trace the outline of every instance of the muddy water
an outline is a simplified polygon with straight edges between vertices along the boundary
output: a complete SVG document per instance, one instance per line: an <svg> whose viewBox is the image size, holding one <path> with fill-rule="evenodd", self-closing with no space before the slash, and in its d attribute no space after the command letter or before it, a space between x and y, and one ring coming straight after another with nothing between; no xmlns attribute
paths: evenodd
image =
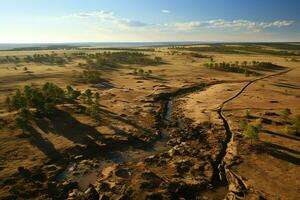
<svg viewBox="0 0 300 200"><path fill-rule="evenodd" d="M137 162L146 158L152 155L166 151L171 148L167 144L168 137L168 133L167 129L163 128L160 130L161 134L160 139L155 142L155 144L147 149L139 149L130 147L124 151L115 151L107 153L105 157L99 158L92 160L87 160L70 163L66 168L65 171L60 174L58 179L61 181L69 180L78 182L79 188L84 191L88 188L89 184L94 184L96 181L102 169L116 164L120 164L128 162ZM164 120L167 121L171 119L173 108L173 101L170 97L166 104L166 110L164 116Z"/></svg>

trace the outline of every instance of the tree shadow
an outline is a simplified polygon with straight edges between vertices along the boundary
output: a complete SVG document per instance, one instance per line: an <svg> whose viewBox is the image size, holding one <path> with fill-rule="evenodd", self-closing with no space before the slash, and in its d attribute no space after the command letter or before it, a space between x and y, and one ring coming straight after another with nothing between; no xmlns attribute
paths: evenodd
<svg viewBox="0 0 300 200"><path fill-rule="evenodd" d="M136 148L142 149L146 150L149 145L149 144L141 139L137 136L129 134L125 131L114 126L109 126L109 128L110 128L115 131L115 132L128 138L128 141L130 145Z"/></svg>
<svg viewBox="0 0 300 200"><path fill-rule="evenodd" d="M154 80L159 81L163 83L167 83L168 81L164 78L159 77L159 76L150 75L148 76L142 76L137 79L144 80Z"/></svg>
<svg viewBox="0 0 300 200"><path fill-rule="evenodd" d="M294 156L289 154L290 153L300 155L300 152L286 147L271 143L267 142L263 142L261 145L257 145L253 150L254 150L258 153L265 153L275 158L283 160L296 165L300 165L300 158ZM284 151L286 152L283 152Z"/></svg>
<svg viewBox="0 0 300 200"><path fill-rule="evenodd" d="M102 133L98 131L95 127L82 123L75 118L67 112L62 110L56 110L54 117L48 118L36 118L35 121L38 127L46 133L50 133L49 132L60 135L77 144L83 145L84 146L82 154L85 153L90 153L97 152L99 155L104 152L127 148L129 146L133 146L139 148L143 148L147 143L136 136L131 135L126 132L125 131L113 126L110 126L116 133L122 135L126 136L127 140L119 140L115 138L105 138ZM122 122L130 125L141 131L149 133L149 131L139 126L134 123L119 116L114 113L104 109L100 111L105 115L114 119L118 120Z"/></svg>
<svg viewBox="0 0 300 200"><path fill-rule="evenodd" d="M149 130L145 128L140 126L134 122L130 120L124 118L120 116L115 113L103 108L100 108L100 112L105 116L119 121L123 123L131 126L140 131L144 131L142 132L147 133L149 134L150 132Z"/></svg>
<svg viewBox="0 0 300 200"><path fill-rule="evenodd" d="M300 159L291 155L284 153L283 152L274 150L275 151L270 151L269 154L270 155L276 158L292 163L296 165L300 165Z"/></svg>
<svg viewBox="0 0 300 200"><path fill-rule="evenodd" d="M114 88L115 87L114 84L112 84L109 80L101 78L99 82L99 83L93 85L94 88L101 90Z"/></svg>
<svg viewBox="0 0 300 200"><path fill-rule="evenodd" d="M287 88L292 89L300 89L300 87L292 84L280 82L276 83L271 85L273 85L279 87Z"/></svg>
<svg viewBox="0 0 300 200"><path fill-rule="evenodd" d="M78 144L85 145L87 148L98 149L102 146L98 144L104 142L104 139L101 133L99 132L93 127L82 123L65 111L60 110L56 110L55 116L50 118L51 119L45 118L36 118L35 121L38 127L46 133L51 132L62 136L73 142ZM95 142L98 141L99 143Z"/></svg>
<svg viewBox="0 0 300 200"><path fill-rule="evenodd" d="M272 131L263 129L262 132L269 134L274 135L281 137L282 137L293 140L300 141L300 138L298 138L295 136L296 137L286 135L284 134L277 133Z"/></svg>
<svg viewBox="0 0 300 200"><path fill-rule="evenodd" d="M269 149L273 149L287 151L287 152L300 155L300 152L286 147L279 145L268 142L265 142L264 145Z"/></svg>
<svg viewBox="0 0 300 200"><path fill-rule="evenodd" d="M35 129L33 127L29 126L26 130L29 132L30 136L28 139L31 144L36 147L41 151L47 156L52 159L56 159L60 157L61 157L60 153L57 151L52 143L46 139L42 137L41 133L40 133Z"/></svg>

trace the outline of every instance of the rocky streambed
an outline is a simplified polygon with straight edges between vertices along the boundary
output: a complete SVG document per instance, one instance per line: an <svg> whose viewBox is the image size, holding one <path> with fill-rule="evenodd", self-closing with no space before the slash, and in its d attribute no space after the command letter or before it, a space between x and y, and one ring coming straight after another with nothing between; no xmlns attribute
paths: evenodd
<svg viewBox="0 0 300 200"><path fill-rule="evenodd" d="M225 82L217 81L209 84L201 84L171 92L152 96L153 101L161 105L160 111L156 117L155 126L158 133L156 138L148 144L139 148L132 147L116 146L113 150L102 153L98 156L82 156L79 149L76 156L69 159L61 159L59 167L50 163L44 166L46 173L42 172L40 174L47 177L47 180L38 192L45 194L45 197L50 197L56 199L178 199L182 198L189 199L221 199L225 197L228 191L226 186L227 182L226 177L222 181L219 177L225 169L221 167L227 151L228 135L223 125L206 123L195 124L189 119L182 116L177 108L177 100L185 95L196 91L200 91L212 85Z"/></svg>

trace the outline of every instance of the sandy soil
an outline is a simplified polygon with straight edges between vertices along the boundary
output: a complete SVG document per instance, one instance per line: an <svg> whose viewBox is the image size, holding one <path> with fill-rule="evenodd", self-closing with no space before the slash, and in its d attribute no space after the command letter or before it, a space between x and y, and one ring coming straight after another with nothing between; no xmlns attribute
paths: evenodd
<svg viewBox="0 0 300 200"><path fill-rule="evenodd" d="M95 85L81 83L76 81L78 74L81 70L77 65L79 60L61 67L39 64L30 64L24 63L15 70L15 64L0 64L0 117L7 126L0 129L0 139L1 143L0 152L0 179L8 181L10 177L15 176L19 165L31 170L42 167L48 167L57 156L66 154L72 158L82 154L82 148L100 147L107 146L112 149L122 146L133 148L137 145L142 145L155 136L155 115L160 113L161 103L153 101L153 96L198 84L221 80L227 83L216 84L200 91L176 97L174 107L175 118L182 117L188 126L184 132L188 133L192 129L208 121L215 125L205 136L208 146L199 139L185 141L200 152L206 152L210 151L213 158L219 153L224 134L222 123L216 112L217 107L226 99L232 96L254 77L247 77L243 75L212 70L204 67L204 63L209 62L209 58L194 58L188 55L170 55L168 48L158 48L159 51L148 53L151 57L158 56L162 57L166 64L155 66L148 66L126 65L116 70L102 70L103 83ZM254 121L260 118L267 118L271 120L272 124L263 124L263 129L260 134L260 140L256 145L267 145L269 151L263 152L258 152L249 148L249 142L241 139L240 146L240 157L243 162L234 169L247 179L247 183L254 189L270 196L274 199L297 199L300 193L299 182L299 138L284 134L284 126L277 123L281 119L277 116L265 116L266 112L273 112L278 113L285 108L290 108L293 114L300 114L299 96L300 84L299 79L300 69L296 62L287 62L285 57L258 55L241 55L210 53L203 53L212 56L216 62L255 61L271 62L294 69L286 74L257 82L250 87L238 98L224 106L224 112L233 132L239 134L239 123L245 109L250 109ZM31 135L24 137L18 129L14 128L12 114L7 113L4 103L6 97L25 85L41 85L46 82L53 82L62 87L70 84L81 90L89 88L100 93L103 112L102 120L98 122L67 105L59 107L60 112L52 122L45 119L39 119L34 123ZM158 158L163 164L159 167L142 163L138 165L124 164L125 168L135 171L133 178L125 181L127 186L131 184L135 188L139 188L142 180L138 178L144 173L147 168L159 176L173 179L176 174L177 163L181 162L185 155L165 159L161 154ZM198 167L205 168L205 183L210 181L213 171L208 158L196 158L191 156L189 159ZM134 68L141 68L153 71L153 75L147 78L132 74ZM37 52L6 52L2 51L0 56L13 55L21 56L30 55ZM11 185L2 184L0 195L5 196L10 194ZM174 131L175 139L183 140L181 135ZM111 181L115 176L101 178ZM22 69L26 66L31 73L27 73ZM165 174L164 169L169 169L170 173ZM219 196L225 192L221 188ZM65 166L54 162L59 167ZM142 194L146 197L149 191ZM192 178L199 177L193 174ZM160 192L159 188L154 192ZM267 74L274 72L263 72ZM139 193L137 189L135 196Z"/></svg>

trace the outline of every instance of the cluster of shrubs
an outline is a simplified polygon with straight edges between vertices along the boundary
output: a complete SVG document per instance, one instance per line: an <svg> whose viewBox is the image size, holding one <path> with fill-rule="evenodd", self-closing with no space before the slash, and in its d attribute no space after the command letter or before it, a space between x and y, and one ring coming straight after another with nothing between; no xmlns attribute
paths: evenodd
<svg viewBox="0 0 300 200"><path fill-rule="evenodd" d="M145 54L138 52L102 52L104 53L89 54L79 53L75 54L86 58L86 64L80 63L79 62L78 67L82 67L87 68L80 75L79 79L83 79L84 82L95 84L101 82L101 73L98 71L108 68L110 69L118 67L122 64L132 64L151 65L155 65L163 63L162 58L156 56L154 59L150 58ZM137 74L144 75L150 75L153 71L144 72L142 69L138 70L135 69L134 74L139 75Z"/></svg>
<svg viewBox="0 0 300 200"><path fill-rule="evenodd" d="M13 56L7 56L0 58L0 64L16 63L22 62L21 61L21 59L19 57Z"/></svg>
<svg viewBox="0 0 300 200"><path fill-rule="evenodd" d="M190 56L196 58L211 58L211 56L205 55L198 53L191 52L189 53L182 53L182 55L185 55Z"/></svg>
<svg viewBox="0 0 300 200"><path fill-rule="evenodd" d="M244 111L244 118L240 121L239 128L241 130L244 137L244 138L249 139L250 139L252 146L253 140L257 140L259 137L259 133L262 127L262 125L261 120L256 121L256 123L254 124L250 124L248 119L251 117L250 110L248 109Z"/></svg>
<svg viewBox="0 0 300 200"><path fill-rule="evenodd" d="M149 76L153 73L152 70L144 71L146 70L141 69L137 69L135 68L133 72L134 75L147 76Z"/></svg>
<svg viewBox="0 0 300 200"><path fill-rule="evenodd" d="M96 84L100 82L101 80L101 74L98 70L88 69L89 70L85 70L80 74L79 78L83 80L86 83Z"/></svg>
<svg viewBox="0 0 300 200"><path fill-rule="evenodd" d="M35 108L38 113L45 114L49 114L53 112L54 108L57 104L63 103L65 100L65 93L63 89L52 83L45 83L40 89L39 87L35 88L31 86L25 86L23 90L24 91L18 90L17 90L15 94L11 97L6 97L6 101L9 111L19 110L24 108L28 109L29 108Z"/></svg>
<svg viewBox="0 0 300 200"><path fill-rule="evenodd" d="M247 67L247 61L244 61L241 66L238 61L234 63L228 63L224 62L218 63L210 62L212 63L206 63L205 66L211 69L215 69L215 70L228 72L239 73L245 74L246 76L253 75L259 75L258 73L250 70L244 67Z"/></svg>
<svg viewBox="0 0 300 200"><path fill-rule="evenodd" d="M89 67L99 68L100 67L106 66L115 67L119 65L120 64L132 64L151 65L155 65L163 63L162 58L160 57L155 57L154 59L150 58L149 57L148 55L138 52L102 52L104 53L88 54L79 54L80 57L85 57L87 60L85 65Z"/></svg>
<svg viewBox="0 0 300 200"><path fill-rule="evenodd" d="M74 89L70 86L67 86L65 90L56 85L52 83L46 83L41 87L25 86L23 90L17 90L15 94L10 97L6 97L6 103L9 111L17 111L17 114L15 120L17 126L23 130L28 126L30 119L32 115L32 111L35 111L38 115L51 117L55 112L57 105L65 103L71 103L73 104L78 103L79 98L84 100L84 102L88 104L89 107L85 109L88 115L95 116L95 106L99 108L99 100L100 96L98 92L94 93L89 89L85 90L84 92Z"/></svg>
<svg viewBox="0 0 300 200"><path fill-rule="evenodd" d="M32 56L26 56L24 59L25 62L32 62L39 63L55 65L53 64L62 65L63 65L67 63L68 62L65 58L61 57L60 57L56 54L50 54L52 55L46 54L35 54ZM70 59L69 57L68 59Z"/></svg>

